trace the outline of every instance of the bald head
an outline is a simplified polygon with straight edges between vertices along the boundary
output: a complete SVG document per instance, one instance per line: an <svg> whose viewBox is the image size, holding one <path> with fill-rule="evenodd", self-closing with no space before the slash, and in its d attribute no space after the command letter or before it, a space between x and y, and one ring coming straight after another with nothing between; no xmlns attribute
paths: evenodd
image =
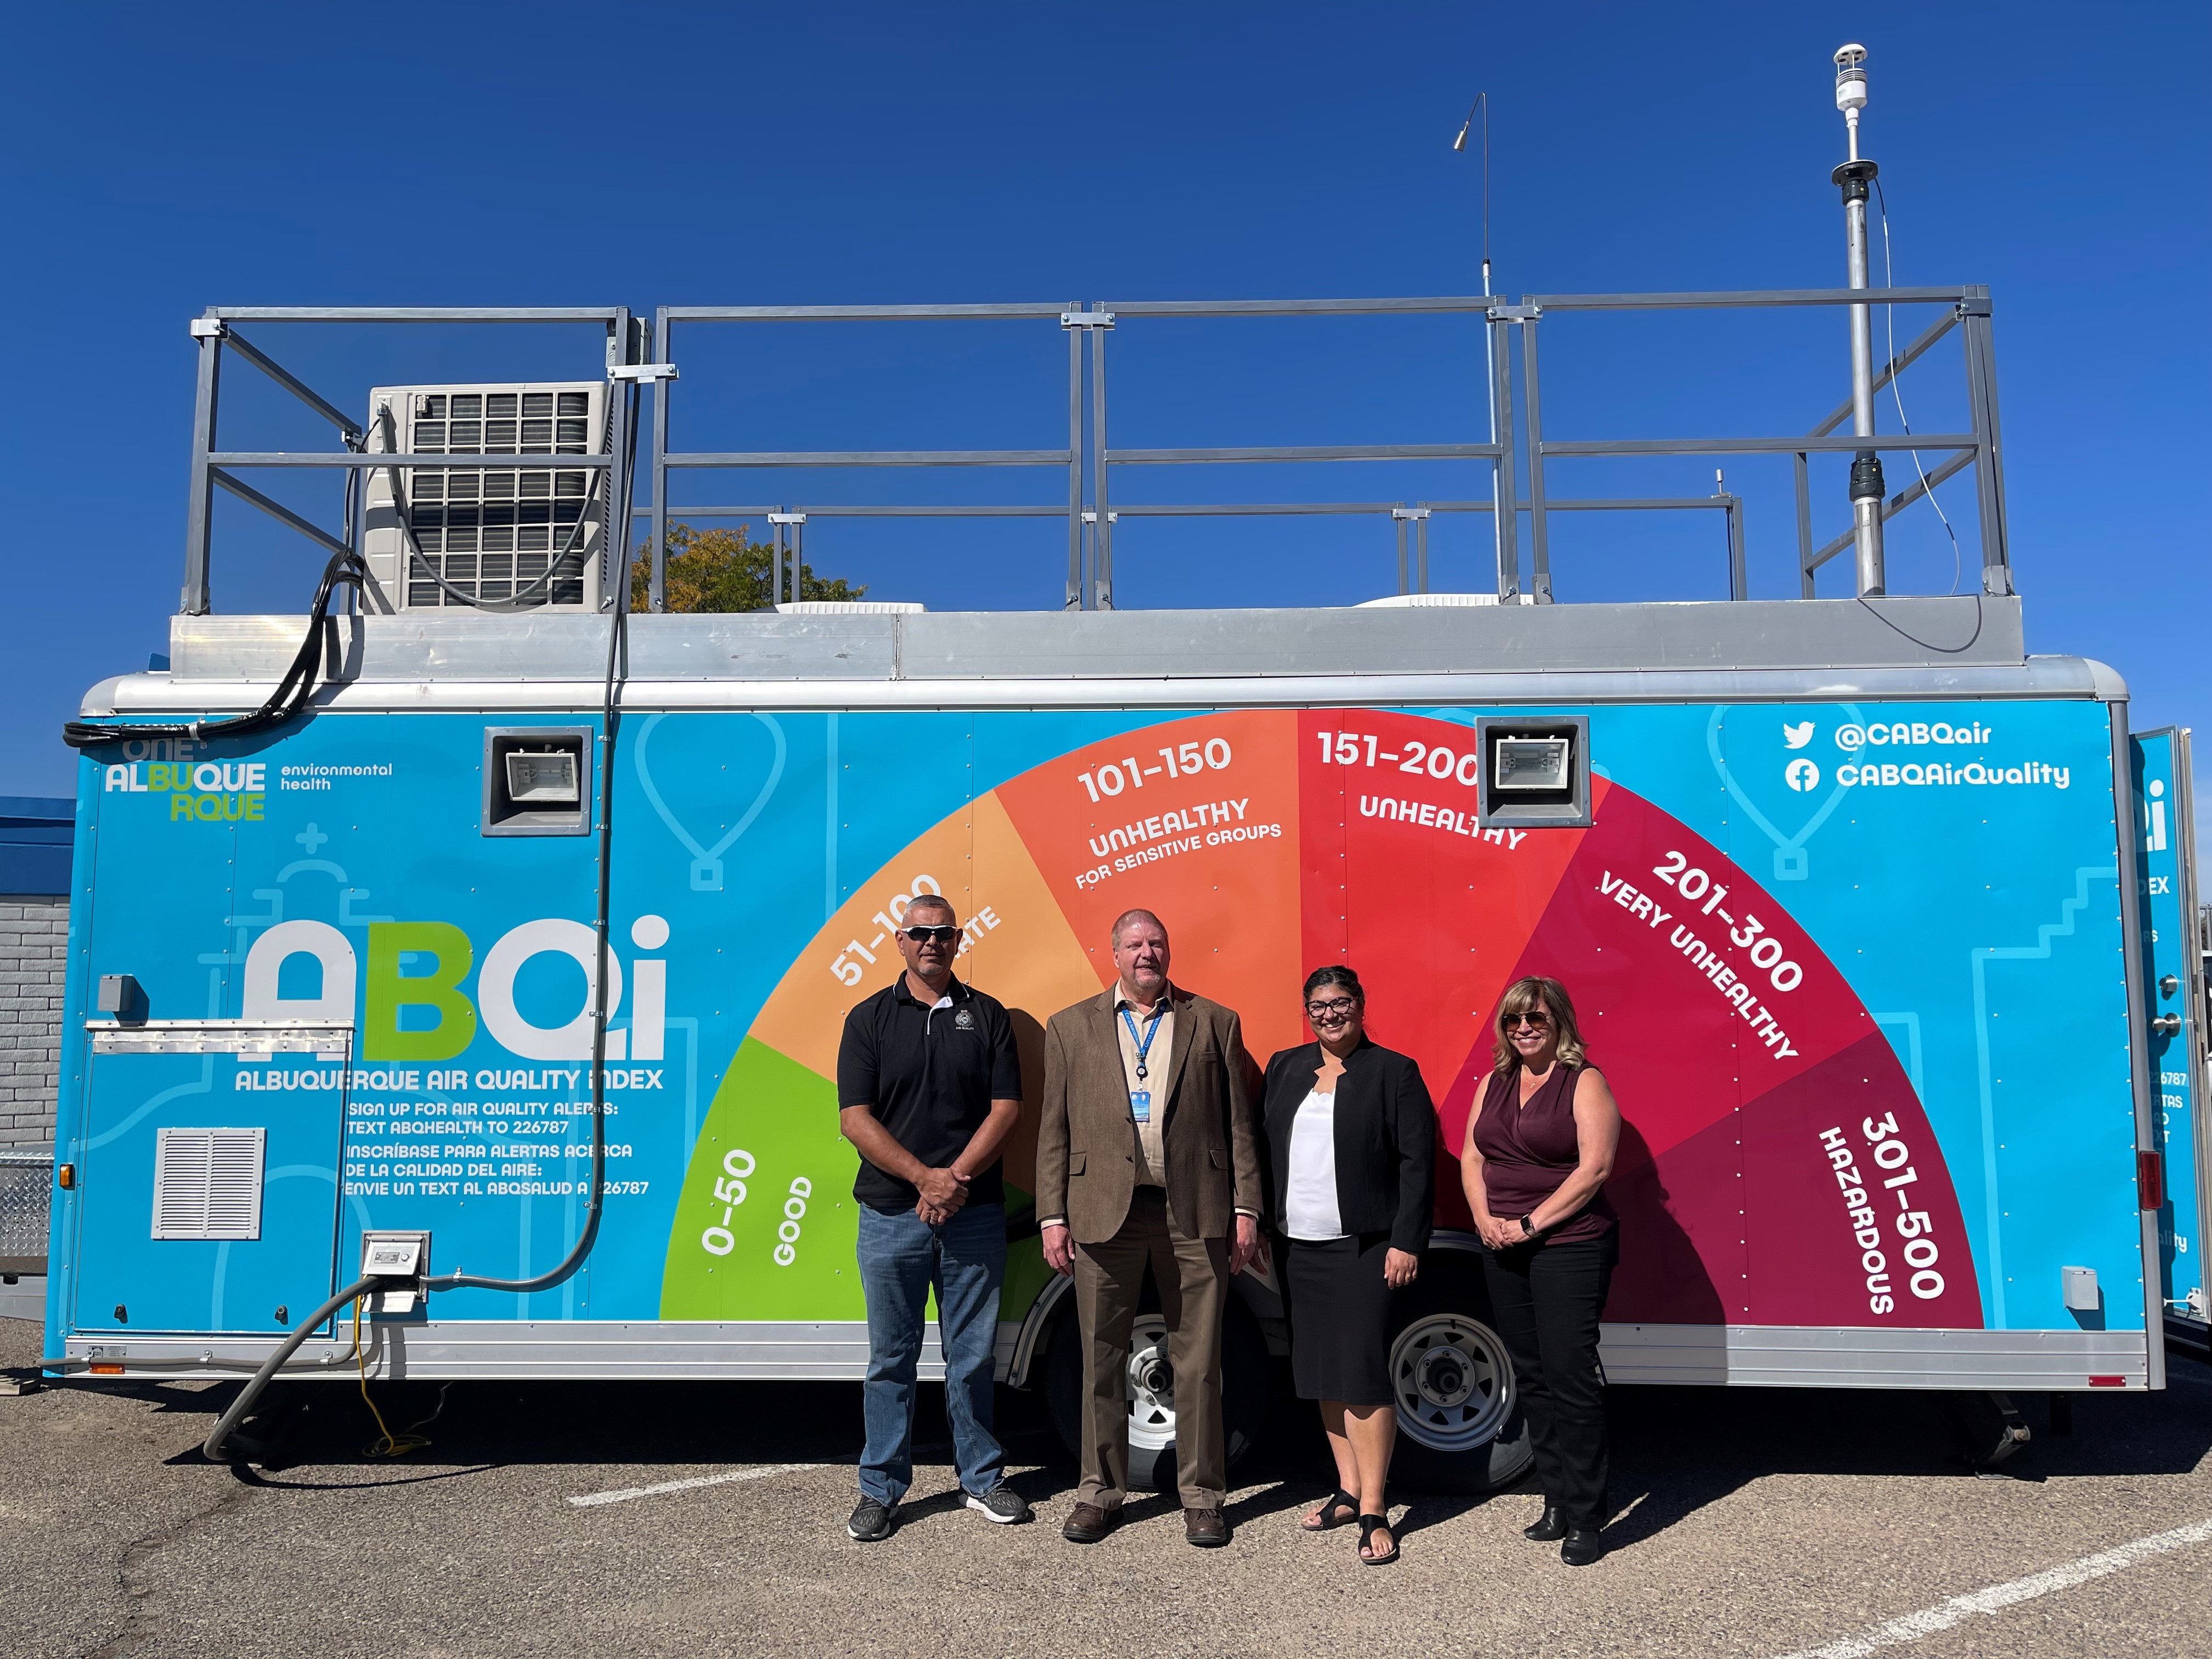
<svg viewBox="0 0 2212 1659"><path fill-rule="evenodd" d="M1109 945L1119 947L1125 929L1134 924L1144 924L1158 932L1161 940L1164 943L1167 934L1164 925L1153 912L1143 908L1132 908L1122 913L1113 922L1109 935Z"/></svg>

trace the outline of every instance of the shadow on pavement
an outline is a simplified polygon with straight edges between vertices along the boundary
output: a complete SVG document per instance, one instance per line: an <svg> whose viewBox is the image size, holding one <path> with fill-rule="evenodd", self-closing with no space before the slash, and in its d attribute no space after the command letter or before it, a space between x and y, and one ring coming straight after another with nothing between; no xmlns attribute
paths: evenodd
<svg viewBox="0 0 2212 1659"><path fill-rule="evenodd" d="M860 1437L860 1385L848 1382L373 1382L370 1393L395 1431L422 1423L433 1444L398 1462L368 1455L378 1427L351 1378L279 1385L255 1421L284 1430L270 1462L240 1477L276 1489L307 1491L363 1482L283 1478L286 1468L359 1472L377 1485L453 1481L508 1466L589 1466L635 1470L635 1484L652 1484L657 1466L854 1462ZM1640 1544L1765 1475L1820 1474L1881 1478L1967 1473L1953 1401L1941 1393L1618 1386L1609 1392L1615 1549ZM2047 1396L2014 1396L2034 1437L2005 1471L2019 1480L2187 1474L2212 1452L2211 1370L2194 1358L2172 1356L2173 1386L2162 1395L2075 1394L2071 1434L2054 1434ZM1334 1485L1324 1443L1310 1407L1289 1406L1233 1475L1232 1525L1317 1503ZM1076 1474L1037 1392L1000 1394L999 1423L1015 1486L1033 1504L1048 1504L1072 1494ZM154 1418L210 1419L236 1396L234 1384L117 1381L70 1383L69 1389L140 1402ZM1393 1486L1401 1537L1445 1522L1487 1502L1486 1497L1427 1494ZM927 1468L951 1462L942 1387L924 1385L917 1403L915 1443ZM1133 1498L1129 1518L1175 1512L1173 1492ZM917 1499L918 1516L958 1505L957 1491ZM196 1446L169 1460L179 1464L200 1461Z"/></svg>

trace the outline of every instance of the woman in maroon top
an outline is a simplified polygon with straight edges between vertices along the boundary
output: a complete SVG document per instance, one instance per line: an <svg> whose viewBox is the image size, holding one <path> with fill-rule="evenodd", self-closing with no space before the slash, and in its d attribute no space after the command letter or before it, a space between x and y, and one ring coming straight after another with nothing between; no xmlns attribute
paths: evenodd
<svg viewBox="0 0 2212 1659"><path fill-rule="evenodd" d="M1561 1540L1563 1561L1589 1565L1603 1553L1600 1533L1607 1516L1607 1462L1602 1376L1597 1355L1599 1325L1618 1251L1617 1220L1601 1190L1616 1156L1620 1111L1602 1076L1588 1064L1568 994L1557 980L1531 975L1511 985L1499 1005L1492 1073L1470 1121L1462 1160L1464 1188L1482 1242L1493 1315L1511 1358L1546 1501L1541 1517L1525 1532L1534 1541Z"/></svg>

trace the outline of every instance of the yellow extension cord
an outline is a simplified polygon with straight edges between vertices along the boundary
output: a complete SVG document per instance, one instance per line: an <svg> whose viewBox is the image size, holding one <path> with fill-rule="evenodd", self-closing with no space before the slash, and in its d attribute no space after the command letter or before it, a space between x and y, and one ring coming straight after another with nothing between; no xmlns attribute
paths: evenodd
<svg viewBox="0 0 2212 1659"><path fill-rule="evenodd" d="M430 1420L426 1418L397 1436L392 1434L371 1396L367 1386L365 1358L361 1342L363 1297L356 1297L354 1304L353 1356L356 1359L361 1395L380 1429L380 1437L363 1449L363 1455L378 1458L398 1458L431 1445L429 1438L411 1431Z"/></svg>

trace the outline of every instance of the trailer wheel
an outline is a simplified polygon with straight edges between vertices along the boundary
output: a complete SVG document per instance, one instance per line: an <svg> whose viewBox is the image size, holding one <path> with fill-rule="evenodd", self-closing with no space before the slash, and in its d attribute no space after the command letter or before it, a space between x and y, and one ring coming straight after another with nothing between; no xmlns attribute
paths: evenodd
<svg viewBox="0 0 2212 1659"><path fill-rule="evenodd" d="M1405 1294L1394 1315L1395 1331L1388 1356L1400 1430L1391 1471L1393 1481L1416 1491L1476 1495L1512 1486L1526 1473L1534 1459L1528 1429L1517 1401L1510 1358L1493 1327L1479 1263L1462 1251L1432 1251L1422 1276Z"/></svg>
<svg viewBox="0 0 2212 1659"><path fill-rule="evenodd" d="M1174 1490L1176 1466L1175 1382L1168 1360L1167 1323L1157 1308L1147 1306L1136 1315L1124 1374L1128 1427L1128 1480L1131 1490ZM1223 1335L1223 1383L1226 1462L1232 1470L1263 1434L1272 1417L1277 1391L1264 1339L1250 1310L1232 1293L1224 1316ZM1083 1407L1083 1344L1078 1320L1072 1304L1055 1323L1047 1362L1048 1402L1055 1430L1071 1455L1080 1459Z"/></svg>

